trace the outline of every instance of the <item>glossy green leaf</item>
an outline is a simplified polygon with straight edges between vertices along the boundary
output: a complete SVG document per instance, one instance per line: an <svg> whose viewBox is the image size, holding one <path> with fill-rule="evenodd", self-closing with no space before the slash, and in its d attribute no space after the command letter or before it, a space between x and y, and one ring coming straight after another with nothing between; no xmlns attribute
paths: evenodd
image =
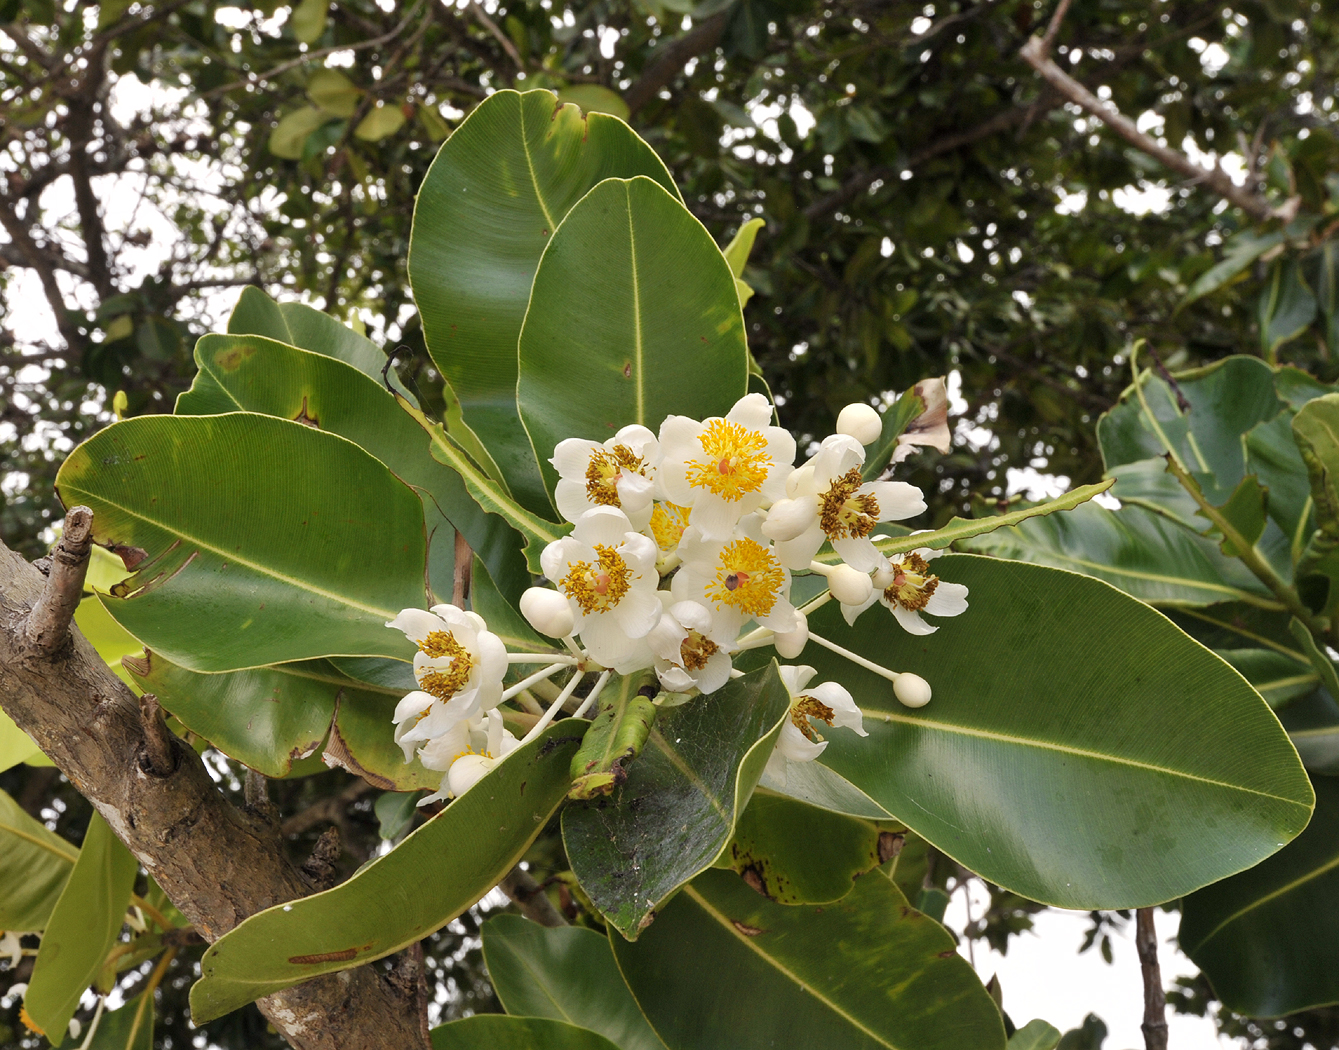
<svg viewBox="0 0 1339 1050"><path fill-rule="evenodd" d="M1328 238L1319 248L1302 262L1307 282L1317 301L1317 306L1325 325L1326 342L1331 349L1339 347L1339 244Z"/></svg>
<svg viewBox="0 0 1339 1050"><path fill-rule="evenodd" d="M786 906L768 901L731 872L707 871L683 889L635 944L610 935L620 970L650 1022L670 1050L760 1050L778 1047L839 1047L845 1050L1002 1050L1006 1039L999 1011L944 927L912 909L891 880L863 877L840 902L822 906Z"/></svg>
<svg viewBox="0 0 1339 1050"><path fill-rule="evenodd" d="M598 113L611 115L623 121L627 120L630 114L627 104L617 92L597 84L577 84L562 88L557 92L559 102L574 104L586 113Z"/></svg>
<svg viewBox="0 0 1339 1050"><path fill-rule="evenodd" d="M411 791L426 788L435 790L441 783L441 773L425 769L417 758L406 764L401 748L395 744L392 731L394 709L405 691L349 688L338 691L335 717L322 754L323 761L328 765L341 767L382 790Z"/></svg>
<svg viewBox="0 0 1339 1050"><path fill-rule="evenodd" d="M1320 681L1318 674L1304 663L1300 663L1291 655L1264 648L1239 648L1235 649L1214 649L1215 653L1239 671L1272 708L1278 709L1292 700L1310 693Z"/></svg>
<svg viewBox="0 0 1339 1050"><path fill-rule="evenodd" d="M93 813L78 858L46 926L24 1000L29 1016L44 1033L51 1033L59 1041L78 1006L81 995L94 980L123 925L138 864L99 814Z"/></svg>
<svg viewBox="0 0 1339 1050"><path fill-rule="evenodd" d="M481 102L445 142L420 187L410 244L409 271L430 354L462 403L465 418L501 468L514 495L534 514L551 512L531 445L520 425L516 408L517 344L540 257L565 215L590 189L606 178L647 175L677 195L671 176L654 152L621 121L599 112L583 116L576 106L559 106L552 92L501 90Z"/></svg>
<svg viewBox="0 0 1339 1050"><path fill-rule="evenodd" d="M1288 538L1290 560L1295 561L1300 554L1310 513L1310 487L1306 468L1292 433L1293 412L1286 410L1270 421L1258 424L1244 436L1247 473L1255 475L1268 492L1268 513Z"/></svg>
<svg viewBox="0 0 1339 1050"><path fill-rule="evenodd" d="M757 234L765 225L764 219L752 218L743 223L730 242L722 251L734 277L741 278L755 242Z"/></svg>
<svg viewBox="0 0 1339 1050"><path fill-rule="evenodd" d="M1311 786L1278 720L1242 677L1154 610L1095 579L1039 566L958 555L933 562L937 574L970 587L970 608L926 637L907 636L879 606L848 627L831 604L810 616L810 630L884 665L921 674L935 689L931 704L913 711L898 704L887 681L810 642L801 657L825 678L843 681L862 708L869 738L833 732L820 761L851 781L934 845L986 879L1036 901L1072 908L1124 908L1162 903L1257 863L1305 828L1312 802Z"/></svg>
<svg viewBox="0 0 1339 1050"><path fill-rule="evenodd" d="M1061 1032L1042 1019L1034 1019L1015 1031L1007 1043L1007 1050L1054 1050L1061 1038Z"/></svg>
<svg viewBox="0 0 1339 1050"><path fill-rule="evenodd" d="M423 607L425 544L419 498L379 462L351 441L293 422L247 413L207 417L143 416L112 425L75 449L57 474L57 492L68 505L85 504L93 508L95 541L146 552L134 575L102 598L115 618L139 640L178 665L208 673L330 655L378 655L405 658L412 652L404 638L383 625L405 607Z"/></svg>
<svg viewBox="0 0 1339 1050"><path fill-rule="evenodd" d="M439 601L450 601L452 588L454 525L510 590L521 590L530 583L517 552L517 538L503 519L486 515L466 490L457 473L434 459L420 428L381 383L346 361L256 336L207 335L196 344L195 357L200 370L193 387L179 398L176 410L180 416L197 413L196 389L203 381L225 392L232 402L227 411L248 411L302 422L349 439L382 462L421 497L429 540L431 588ZM293 314L315 330L325 314ZM211 410L207 400L198 407ZM298 335L312 334L300 327Z"/></svg>
<svg viewBox="0 0 1339 1050"><path fill-rule="evenodd" d="M1262 352L1272 360L1281 345L1299 335L1308 328L1316 315L1317 307L1315 296L1307 286L1298 261L1285 255L1274 262L1262 289L1257 308Z"/></svg>
<svg viewBox="0 0 1339 1050"><path fill-rule="evenodd" d="M495 770L393 849L335 888L258 913L216 941L201 960L202 979L190 990L192 1017L198 1025L254 1000L324 973L350 968L388 955L440 928L482 897L518 861L560 803L568 787L568 765L587 723L565 719L510 755Z"/></svg>
<svg viewBox="0 0 1339 1050"><path fill-rule="evenodd" d="M539 636L520 613L517 607L507 600L480 559L476 557L473 562L469 594L470 608L484 618L490 631L498 635L513 652L542 653L561 653L566 648L553 639ZM522 665L510 672L522 676L531 672Z"/></svg>
<svg viewBox="0 0 1339 1050"><path fill-rule="evenodd" d="M747 350L742 315L729 266L704 226L670 193L649 177L605 180L573 207L555 234L540 261L519 343L518 409L551 493L558 476L548 461L559 441L572 437L603 441L624 425L639 423L656 432L666 415L723 416L747 390Z"/></svg>
<svg viewBox="0 0 1339 1050"><path fill-rule="evenodd" d="M412 823L416 814L416 803L418 796L416 792L400 792L386 791L379 796L374 804L374 811L379 823L379 834L382 839L393 840L399 837Z"/></svg>
<svg viewBox="0 0 1339 1050"><path fill-rule="evenodd" d="M26 813L11 796L0 790L0 930L35 932L43 930L61 894L78 855L78 849Z"/></svg>
<svg viewBox="0 0 1339 1050"><path fill-rule="evenodd" d="M854 880L892 858L896 834L904 829L897 821L878 822L834 813L760 787L739 819L733 838L717 864L743 876L752 888L780 904L822 904L841 899L851 890Z"/></svg>
<svg viewBox="0 0 1339 1050"><path fill-rule="evenodd" d="M622 980L607 939L594 931L577 927L546 928L516 915L497 915L482 926L483 953L492 985L508 1014L556 1019L600 1033L623 1050L665 1050Z"/></svg>
<svg viewBox="0 0 1339 1050"><path fill-rule="evenodd" d="M582 886L609 923L625 937L635 939L667 896L714 861L728 843L734 827L760 776L789 707L789 696L774 664L732 681L715 693L660 712L642 754L630 766L626 782L610 796L598 801L572 804L563 812L562 831L568 858Z"/></svg>
<svg viewBox="0 0 1339 1050"><path fill-rule="evenodd" d="M292 8L291 23L295 37L300 43L310 45L320 38L325 30L329 5L329 0L302 0Z"/></svg>
<svg viewBox="0 0 1339 1050"><path fill-rule="evenodd" d="M1240 482L1227 501L1219 508L1229 525L1239 533L1247 545L1244 549L1248 550L1259 541L1264 531L1267 520L1266 509L1267 493L1253 475L1249 475ZM1224 539L1219 546L1225 554L1235 557L1238 553L1234 544Z"/></svg>
<svg viewBox="0 0 1339 1050"><path fill-rule="evenodd" d="M1308 402L1297 413L1292 422L1293 436L1307 469L1315 515L1316 528L1298 559L1297 571L1299 576L1314 573L1329 577L1330 584L1326 607L1333 613L1339 606L1339 394L1330 394Z"/></svg>
<svg viewBox="0 0 1339 1050"><path fill-rule="evenodd" d="M490 1050L618 1050L624 1050L595 1032L556 1020L531 1017L517 1017L493 1014L480 1014L452 1022L431 1030L431 1044L434 1050L477 1050L486 1046Z"/></svg>
<svg viewBox="0 0 1339 1050"><path fill-rule="evenodd" d="M1266 252L1281 244L1285 238L1284 231L1272 231L1262 235L1249 230L1236 235L1225 245L1223 259L1199 277L1191 286L1180 306L1184 306L1205 295L1216 291L1243 274L1252 263Z"/></svg>
<svg viewBox="0 0 1339 1050"><path fill-rule="evenodd" d="M1310 772L1328 776L1339 774L1339 705L1333 698L1333 694L1324 689L1317 689L1280 712L1280 718L1303 763Z"/></svg>
<svg viewBox="0 0 1339 1050"><path fill-rule="evenodd" d="M1201 605L1237 601L1269 609L1280 608L1270 591L1236 560L1225 557L1214 543L1141 506L1125 506L1115 512L1092 503L1067 513L1031 519L1020 525L974 538L961 545L968 550L1072 570L1101 579L1144 601L1156 604Z"/></svg>
<svg viewBox="0 0 1339 1050"><path fill-rule="evenodd" d="M1205 973L1219 998L1231 1010L1256 1017L1273 1017L1339 1001L1339 916L1335 903L1339 896L1339 780L1319 776L1315 781L1317 804L1311 824L1295 841L1254 868L1191 895L1184 901L1179 938L1180 946Z"/></svg>

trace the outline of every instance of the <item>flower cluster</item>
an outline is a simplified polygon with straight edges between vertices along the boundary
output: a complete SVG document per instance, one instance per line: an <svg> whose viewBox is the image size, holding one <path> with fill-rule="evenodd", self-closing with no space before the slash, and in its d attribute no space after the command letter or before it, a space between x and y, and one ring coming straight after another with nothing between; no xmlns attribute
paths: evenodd
<svg viewBox="0 0 1339 1050"><path fill-rule="evenodd" d="M392 622L419 647L413 665L420 689L406 696L395 712L396 738L408 760L416 751L426 767L447 772L439 798L460 794L519 743L503 729L497 704L539 679L574 666L573 676L531 734L543 728L593 667L600 676L578 710L588 709L609 676L653 669L665 692L712 693L737 674L732 659L743 650L770 643L783 659L796 659L811 640L891 680L897 699L911 707L929 702L929 684L914 674L889 671L810 632L807 615L834 598L848 623L879 603L912 635L936 631L921 615L954 616L966 610L966 587L937 579L928 563L941 552L925 548L889 557L875 543L880 524L915 517L927 508L918 488L865 475L866 447L881 441L883 423L868 405L850 405L839 416L838 429L797 467L795 438L773 422L773 407L762 394L741 398L725 416L700 420L671 414L656 434L641 425L626 426L604 442L572 438L559 442L550 461L559 474L554 503L574 530L546 547L539 558L547 584L524 592L520 611L538 632L562 640L572 655L509 654L480 618L450 606L405 611ZM845 688L830 682L806 691L812 667L782 668L793 701L768 776L784 782L786 763L813 760L826 746L814 722L864 733L859 709ZM894 463L919 443L948 447L942 382L929 380L916 390L929 407L892 450ZM791 597L795 575L822 575L828 590L798 609ZM504 692L503 681L509 662L553 664Z"/></svg>

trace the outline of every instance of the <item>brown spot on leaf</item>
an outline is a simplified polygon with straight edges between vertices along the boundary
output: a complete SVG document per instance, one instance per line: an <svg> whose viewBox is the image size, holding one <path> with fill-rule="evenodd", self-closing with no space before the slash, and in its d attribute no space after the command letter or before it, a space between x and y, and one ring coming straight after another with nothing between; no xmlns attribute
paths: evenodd
<svg viewBox="0 0 1339 1050"><path fill-rule="evenodd" d="M880 863L885 863L899 855L905 843L905 834L885 832L880 833L878 839L878 855Z"/></svg>
<svg viewBox="0 0 1339 1050"><path fill-rule="evenodd" d="M755 863L745 867L740 873L745 883L758 893L769 899L773 899L767 889L766 883L759 865Z"/></svg>
<svg viewBox="0 0 1339 1050"><path fill-rule="evenodd" d="M243 363L256 352L256 348L248 344L242 344L222 349L214 355L214 363L225 372L233 372Z"/></svg>
<svg viewBox="0 0 1339 1050"><path fill-rule="evenodd" d="M148 553L145 549L133 546L112 543L107 545L106 549L111 553L121 558L126 570L133 570L148 557Z"/></svg>
<svg viewBox="0 0 1339 1050"><path fill-rule="evenodd" d="M299 423L316 429L320 429L317 417L310 415L308 411L308 397L304 395L299 413L294 417L294 421Z"/></svg>
<svg viewBox="0 0 1339 1050"><path fill-rule="evenodd" d="M329 734L322 757L328 765L336 765L361 778L374 787L384 790L396 790L395 782L382 775L369 770L362 766L352 754L340 732L338 721L339 708L342 701L343 689L336 696L336 703L330 726Z"/></svg>
<svg viewBox="0 0 1339 1050"><path fill-rule="evenodd" d="M349 961L357 957L358 952L356 948L349 948L338 951L309 955L294 956L287 959L290 964L301 965L317 964L329 962L336 962Z"/></svg>
<svg viewBox="0 0 1339 1050"><path fill-rule="evenodd" d="M142 657L138 657L126 654L121 657L121 664L134 675L141 677L149 676L151 665L151 651L145 648Z"/></svg>
<svg viewBox="0 0 1339 1050"><path fill-rule="evenodd" d="M746 936L753 937L765 933L764 929L752 926L744 923L738 920L731 920L733 925L738 931Z"/></svg>
<svg viewBox="0 0 1339 1050"><path fill-rule="evenodd" d="M955 949L949 949L938 953L938 958L951 958L958 954Z"/></svg>

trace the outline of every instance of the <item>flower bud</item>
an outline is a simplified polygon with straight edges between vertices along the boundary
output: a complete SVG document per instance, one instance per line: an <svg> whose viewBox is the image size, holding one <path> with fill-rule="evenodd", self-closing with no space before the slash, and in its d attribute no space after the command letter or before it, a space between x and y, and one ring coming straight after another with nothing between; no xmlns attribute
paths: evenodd
<svg viewBox="0 0 1339 1050"><path fill-rule="evenodd" d="M795 627L789 631L774 633L773 644L779 656L788 660L796 659L806 646L809 634L807 619L804 614L796 610L797 622Z"/></svg>
<svg viewBox="0 0 1339 1050"><path fill-rule="evenodd" d="M551 637L564 638L571 634L575 625L574 617L568 598L554 590L542 587L530 587L522 594L519 604L521 613L533 628L542 634Z"/></svg>
<svg viewBox="0 0 1339 1050"><path fill-rule="evenodd" d="M770 509L762 526L763 534L773 540L783 542L796 538L810 526L816 519L814 503L812 499L800 500L788 498L776 501Z"/></svg>
<svg viewBox="0 0 1339 1050"><path fill-rule="evenodd" d="M786 485L786 496L793 499L802 488L812 484L814 469L812 463L806 463L791 472L787 478Z"/></svg>
<svg viewBox="0 0 1339 1050"><path fill-rule="evenodd" d="M919 708L927 705L932 696L931 685L923 678L913 673L900 673L894 683L894 693L898 700L905 706L912 708Z"/></svg>
<svg viewBox="0 0 1339 1050"><path fill-rule="evenodd" d="M495 767L496 760L477 754L464 754L454 762L447 774L447 783L452 796L459 797L481 780L489 772Z"/></svg>
<svg viewBox="0 0 1339 1050"><path fill-rule="evenodd" d="M836 429L837 433L854 438L863 445L870 445L878 440L882 432L882 421L877 411L866 403L852 403L843 408L838 416Z"/></svg>
<svg viewBox="0 0 1339 1050"><path fill-rule="evenodd" d="M826 577L831 595L844 605L860 605L867 601L873 592L872 582L868 574L860 572L848 565L840 564L830 571Z"/></svg>

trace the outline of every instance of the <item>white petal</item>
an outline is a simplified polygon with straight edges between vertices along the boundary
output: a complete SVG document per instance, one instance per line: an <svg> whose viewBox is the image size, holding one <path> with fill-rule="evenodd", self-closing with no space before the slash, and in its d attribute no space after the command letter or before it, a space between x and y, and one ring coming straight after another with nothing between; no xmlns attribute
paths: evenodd
<svg viewBox="0 0 1339 1050"><path fill-rule="evenodd" d="M849 567L865 574L871 574L880 567L882 558L870 539L866 538L852 537L832 541L832 547Z"/></svg>
<svg viewBox="0 0 1339 1050"><path fill-rule="evenodd" d="M640 457L649 461L653 461L660 448L655 434L648 428L640 424L629 424L617 431L613 438L605 442L607 449L617 445L623 445Z"/></svg>
<svg viewBox="0 0 1339 1050"><path fill-rule="evenodd" d="M654 654L663 660L678 664L682 663L681 647L688 634L672 614L666 613L660 617L657 623L648 633L645 640ZM686 605L692 603L680 603Z"/></svg>
<svg viewBox="0 0 1339 1050"><path fill-rule="evenodd" d="M584 561L588 563L597 559L593 548L570 536L565 536L547 545L541 555L541 566L547 579L556 582L566 576L572 563Z"/></svg>
<svg viewBox="0 0 1339 1050"><path fill-rule="evenodd" d="M968 588L964 585L941 580L926 605L923 611L929 615L949 617L959 615L968 609Z"/></svg>
<svg viewBox="0 0 1339 1050"><path fill-rule="evenodd" d="M787 431L778 427L767 427L764 432L767 442L767 454L771 457L773 465L761 487L761 496L769 501L774 501L786 495L786 484L793 471L793 466L796 454L796 445L794 437Z"/></svg>
<svg viewBox="0 0 1339 1050"><path fill-rule="evenodd" d="M555 448L553 457L549 461L563 478L580 479L583 483L593 453L600 448L598 443L586 439L568 438L558 443Z"/></svg>
<svg viewBox="0 0 1339 1050"><path fill-rule="evenodd" d="M697 675L697 687L704 693L711 693L722 687L729 681L732 664L731 658L725 653L719 651L708 658L705 666Z"/></svg>
<svg viewBox="0 0 1339 1050"><path fill-rule="evenodd" d="M923 513L926 509L923 493L917 487L901 482L875 482L863 487L861 491L869 490L874 496L880 509L879 521L900 520Z"/></svg>
<svg viewBox="0 0 1339 1050"><path fill-rule="evenodd" d="M659 661L656 666L658 679L663 689L667 691L680 693L687 692L696 687L696 681L683 668Z"/></svg>
<svg viewBox="0 0 1339 1050"><path fill-rule="evenodd" d="M448 629L441 619L430 612L420 609L404 609L392 620L387 622L385 626L400 630L412 641L416 643L421 642L431 633Z"/></svg>
<svg viewBox="0 0 1339 1050"><path fill-rule="evenodd" d="M833 726L852 729L859 735L864 736L868 735L862 725L862 715L850 692L836 682L825 682L807 692L833 711Z"/></svg>
<svg viewBox="0 0 1339 1050"><path fill-rule="evenodd" d="M555 488L555 500L558 509L566 521L575 522L580 519L581 515L594 506L589 500L584 481L564 478L559 480Z"/></svg>
<svg viewBox="0 0 1339 1050"><path fill-rule="evenodd" d="M784 567L794 570L803 570L808 568L826 538L816 518L811 527L795 539L778 542L773 546L773 552Z"/></svg>
<svg viewBox="0 0 1339 1050"><path fill-rule="evenodd" d="M573 537L582 543L593 547L597 545L616 547L623 543L626 534L635 530L621 509L609 506L598 506L584 513L579 519L573 532Z"/></svg>
<svg viewBox="0 0 1339 1050"><path fill-rule="evenodd" d="M934 633L938 628L927 624L918 613L895 604L891 608L893 615L901 627L912 635L922 636Z"/></svg>
<svg viewBox="0 0 1339 1050"><path fill-rule="evenodd" d="M588 617L582 626L581 639L593 658L605 667L611 667L630 656L635 650L634 643L621 628L612 615L602 614Z"/></svg>
<svg viewBox="0 0 1339 1050"><path fill-rule="evenodd" d="M848 625L854 626L859 615L879 601L881 595L877 587L865 602L859 605L841 605L841 612Z"/></svg>
<svg viewBox="0 0 1339 1050"><path fill-rule="evenodd" d="M735 526L743 512L742 501L733 503L728 502L716 494L706 490L697 490L697 497L692 508L692 523L705 539L719 541L725 541L730 538Z"/></svg>
<svg viewBox="0 0 1339 1050"><path fill-rule="evenodd" d="M805 687L817 673L813 667L808 665L787 665L779 667L779 675L791 696L795 697L804 693Z"/></svg>
<svg viewBox="0 0 1339 1050"><path fill-rule="evenodd" d="M654 589L648 586L641 587L632 586L612 611L612 615L623 632L630 638L643 638L658 623L662 610Z"/></svg>
<svg viewBox="0 0 1339 1050"><path fill-rule="evenodd" d="M644 639L633 639L629 652L622 658L611 665L618 674L626 675L651 667L655 661L654 655L650 650Z"/></svg>
<svg viewBox="0 0 1339 1050"><path fill-rule="evenodd" d="M800 496L794 499L787 498L776 501L767 513L766 518L761 527L764 535L772 540L785 541L795 539L807 530L811 529L818 520L818 504L815 496Z"/></svg>
<svg viewBox="0 0 1339 1050"><path fill-rule="evenodd" d="M429 694L421 691L414 691L405 695L397 704L394 712L392 721L397 724L417 716L426 710L434 702L434 698Z"/></svg>
<svg viewBox="0 0 1339 1050"><path fill-rule="evenodd" d="M658 551L655 541L639 533L624 533L618 546L619 552L629 567L636 573L658 578L658 574L654 572Z"/></svg>
<svg viewBox="0 0 1339 1050"><path fill-rule="evenodd" d="M710 611L700 603L689 601L677 602L670 607L669 611L676 621L685 628L704 633L711 628L711 618Z"/></svg>
<svg viewBox="0 0 1339 1050"><path fill-rule="evenodd" d="M792 723L788 721L784 724L776 747L788 761L797 762L814 761L825 749L828 741L812 742Z"/></svg>
<svg viewBox="0 0 1339 1050"><path fill-rule="evenodd" d="M865 458L865 452L860 442L849 436L838 434L825 438L810 462L813 468L814 482L819 489L825 489L830 486L831 482L845 474L854 467L862 466Z"/></svg>
<svg viewBox="0 0 1339 1050"><path fill-rule="evenodd" d="M732 422L740 424L750 429L761 431L773 421L773 407L762 393L749 393L737 401L724 418Z"/></svg>

